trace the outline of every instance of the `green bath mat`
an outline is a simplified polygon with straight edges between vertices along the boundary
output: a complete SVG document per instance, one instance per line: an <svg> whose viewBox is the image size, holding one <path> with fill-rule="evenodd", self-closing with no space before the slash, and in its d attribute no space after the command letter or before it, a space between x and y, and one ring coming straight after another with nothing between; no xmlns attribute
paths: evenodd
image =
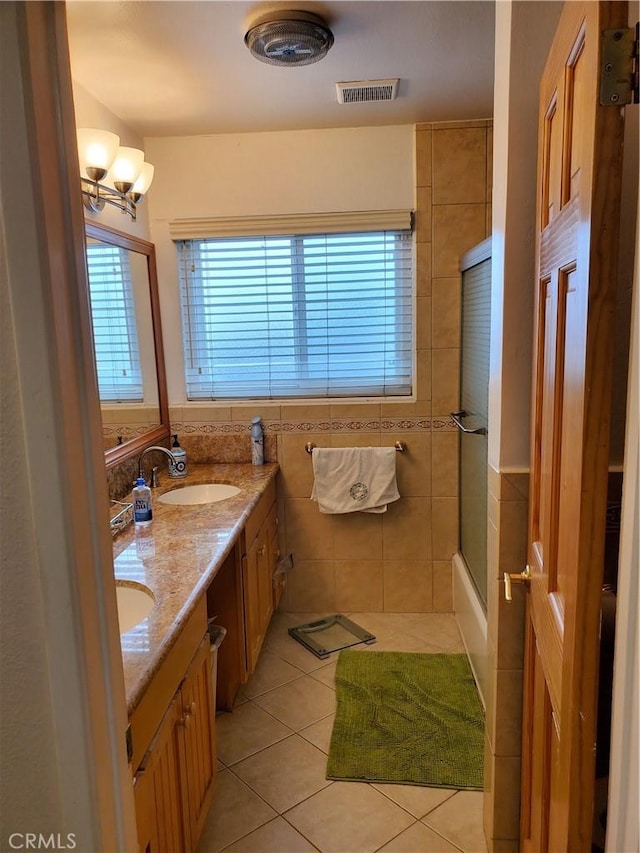
<svg viewBox="0 0 640 853"><path fill-rule="evenodd" d="M328 779L388 783L398 783L472 790L481 790L483 785L484 713L466 655L342 651L339 656L336 672L337 709L331 740L326 775Z"/></svg>

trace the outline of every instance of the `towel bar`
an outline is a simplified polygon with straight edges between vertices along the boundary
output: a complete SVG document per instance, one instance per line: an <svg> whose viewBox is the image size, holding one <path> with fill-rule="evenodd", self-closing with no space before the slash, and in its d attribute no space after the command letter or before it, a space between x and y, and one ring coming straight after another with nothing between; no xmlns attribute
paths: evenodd
<svg viewBox="0 0 640 853"><path fill-rule="evenodd" d="M394 445L396 452L405 452L407 448L406 443L401 441L396 441ZM311 454L316 446L317 445L313 442L310 441L305 444L305 449L307 453Z"/></svg>

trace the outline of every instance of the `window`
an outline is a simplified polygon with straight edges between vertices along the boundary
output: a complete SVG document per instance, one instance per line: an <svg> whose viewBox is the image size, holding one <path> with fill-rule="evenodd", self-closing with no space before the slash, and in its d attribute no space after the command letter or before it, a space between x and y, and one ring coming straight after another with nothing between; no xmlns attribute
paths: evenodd
<svg viewBox="0 0 640 853"><path fill-rule="evenodd" d="M93 331L100 402L141 402L143 398L142 378L130 268L127 250L101 243L88 242L86 252Z"/></svg>
<svg viewBox="0 0 640 853"><path fill-rule="evenodd" d="M412 239L410 231L365 232L184 240L178 242L187 393L189 399L391 396L411 394L412 354Z"/></svg>

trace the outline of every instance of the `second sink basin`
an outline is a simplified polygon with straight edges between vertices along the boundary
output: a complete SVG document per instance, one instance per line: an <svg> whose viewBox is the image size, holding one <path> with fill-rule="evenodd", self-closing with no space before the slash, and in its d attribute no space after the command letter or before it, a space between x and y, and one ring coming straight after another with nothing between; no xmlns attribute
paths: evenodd
<svg viewBox="0 0 640 853"><path fill-rule="evenodd" d="M220 483L207 483L177 488L165 493L158 498L158 502L174 505L189 505L210 503L224 500L240 493L240 489L231 485Z"/></svg>
<svg viewBox="0 0 640 853"><path fill-rule="evenodd" d="M141 584L125 583L116 581L117 606L120 634L125 633L147 617L153 608L155 602L153 592L147 587Z"/></svg>

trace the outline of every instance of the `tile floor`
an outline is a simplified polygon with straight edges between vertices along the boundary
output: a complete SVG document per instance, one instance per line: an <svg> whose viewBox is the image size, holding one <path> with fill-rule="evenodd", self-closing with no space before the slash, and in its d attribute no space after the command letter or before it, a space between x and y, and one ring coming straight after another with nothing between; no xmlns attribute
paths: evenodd
<svg viewBox="0 0 640 853"><path fill-rule="evenodd" d="M335 709L334 675L337 653L322 661L287 635L287 628L326 614L299 613L295 614L275 613L255 673L241 693L233 713L217 716L219 771L214 800L197 853L314 853L460 853L487 853L482 826L482 793L410 786L327 781L324 774ZM376 644L355 646L365 654L369 651L464 652L453 614L429 614L345 613L377 637Z"/></svg>

